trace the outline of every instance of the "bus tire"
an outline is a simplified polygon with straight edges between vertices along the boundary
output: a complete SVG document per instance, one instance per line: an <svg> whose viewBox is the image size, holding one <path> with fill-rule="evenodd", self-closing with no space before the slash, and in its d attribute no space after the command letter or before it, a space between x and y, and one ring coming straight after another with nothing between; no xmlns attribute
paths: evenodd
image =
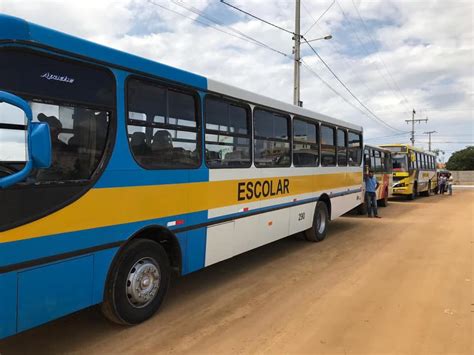
<svg viewBox="0 0 474 355"><path fill-rule="evenodd" d="M305 237L307 241L316 242L320 242L324 240L326 236L329 222L329 215L328 208L325 202L319 200L316 205L315 212L313 220L313 226L309 229L305 231Z"/></svg>
<svg viewBox="0 0 474 355"><path fill-rule="evenodd" d="M388 191L386 191L384 197L385 198L380 199L378 202L378 204L382 207L387 207L388 205Z"/></svg>
<svg viewBox="0 0 474 355"><path fill-rule="evenodd" d="M423 195L427 197L429 197L431 194L432 189L431 186L431 181L429 181L427 190L423 192Z"/></svg>
<svg viewBox="0 0 474 355"><path fill-rule="evenodd" d="M131 242L115 261L110 272L105 286L104 301L101 308L105 317L115 323L126 325L132 325L140 323L152 317L159 309L166 295L169 285L171 271L167 255L159 243L146 239L136 239Z"/></svg>
<svg viewBox="0 0 474 355"><path fill-rule="evenodd" d="M417 196L418 192L417 194L417 184L415 181L412 192L411 194L407 196L408 200L415 200Z"/></svg>

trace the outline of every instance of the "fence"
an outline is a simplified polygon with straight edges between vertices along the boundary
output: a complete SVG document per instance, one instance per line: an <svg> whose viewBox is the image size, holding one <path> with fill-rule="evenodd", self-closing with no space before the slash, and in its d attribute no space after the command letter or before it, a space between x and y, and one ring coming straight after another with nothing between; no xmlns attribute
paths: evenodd
<svg viewBox="0 0 474 355"><path fill-rule="evenodd" d="M459 185L474 185L474 171L450 171L452 174L454 180L454 184Z"/></svg>

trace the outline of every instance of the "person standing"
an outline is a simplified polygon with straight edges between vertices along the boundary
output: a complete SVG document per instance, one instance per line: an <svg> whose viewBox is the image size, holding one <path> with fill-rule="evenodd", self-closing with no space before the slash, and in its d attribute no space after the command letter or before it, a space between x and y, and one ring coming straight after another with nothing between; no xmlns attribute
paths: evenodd
<svg viewBox="0 0 474 355"><path fill-rule="evenodd" d="M447 184L449 195L452 195L453 184L453 180L454 180L452 175L450 172L449 177L447 180Z"/></svg>
<svg viewBox="0 0 474 355"><path fill-rule="evenodd" d="M366 199L368 214L369 218L373 217L378 218L382 218L378 215L377 206L377 199L376 192L379 184L374 174L373 170L369 170L368 175L365 176Z"/></svg>
<svg viewBox="0 0 474 355"><path fill-rule="evenodd" d="M447 178L445 174L443 174L445 173L441 174L439 182L440 190L440 194L444 195L445 191L446 193L446 188Z"/></svg>

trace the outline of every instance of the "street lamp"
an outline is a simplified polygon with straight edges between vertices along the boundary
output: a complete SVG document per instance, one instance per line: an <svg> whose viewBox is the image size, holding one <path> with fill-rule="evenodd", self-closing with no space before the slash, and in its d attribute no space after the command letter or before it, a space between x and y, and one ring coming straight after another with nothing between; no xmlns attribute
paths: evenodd
<svg viewBox="0 0 474 355"><path fill-rule="evenodd" d="M305 41L308 42L306 43L313 42L319 40L328 40L332 39L332 35L328 35L326 36L310 40Z"/></svg>

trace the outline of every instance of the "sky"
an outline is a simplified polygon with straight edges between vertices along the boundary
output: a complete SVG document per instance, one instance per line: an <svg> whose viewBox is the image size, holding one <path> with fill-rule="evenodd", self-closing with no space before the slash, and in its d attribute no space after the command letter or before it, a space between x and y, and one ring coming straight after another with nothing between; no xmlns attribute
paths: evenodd
<svg viewBox="0 0 474 355"><path fill-rule="evenodd" d="M474 5L470 0L378 0L301 0L301 32L308 41L331 34L333 39L310 42L319 58L306 43L302 43L301 99L305 108L364 126L366 144L409 143L411 126L406 123L415 108L417 120L428 118L428 122L416 124L415 144L428 150L428 136L423 132L438 131L432 137L432 148L444 151L440 158L446 161L452 153L474 143L473 91L474 65L473 35ZM216 0L86 0L76 1L52 0L0 0L0 12L15 16L98 43L144 57L287 102L293 103L293 79L292 34L244 14ZM227 2L291 32L295 29L295 0L227 0Z"/></svg>

